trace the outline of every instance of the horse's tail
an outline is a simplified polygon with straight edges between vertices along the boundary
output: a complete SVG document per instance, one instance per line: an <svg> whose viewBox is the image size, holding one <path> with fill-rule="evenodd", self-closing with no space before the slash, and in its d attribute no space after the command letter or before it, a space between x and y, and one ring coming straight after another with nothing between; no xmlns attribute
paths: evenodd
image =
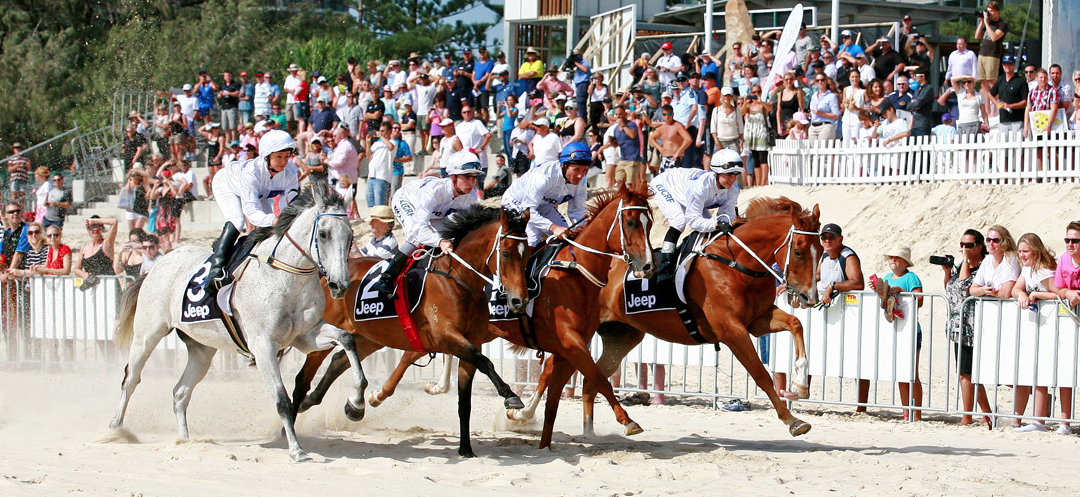
<svg viewBox="0 0 1080 497"><path fill-rule="evenodd" d="M115 339L121 351L128 351L132 340L133 332L133 323L140 291L143 283L145 279L145 275L138 278L124 290L121 296L116 318Z"/></svg>

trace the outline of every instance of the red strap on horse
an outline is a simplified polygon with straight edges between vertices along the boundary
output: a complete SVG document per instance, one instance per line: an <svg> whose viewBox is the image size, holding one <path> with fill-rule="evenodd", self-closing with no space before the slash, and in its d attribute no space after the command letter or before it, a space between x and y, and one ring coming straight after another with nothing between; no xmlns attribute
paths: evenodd
<svg viewBox="0 0 1080 497"><path fill-rule="evenodd" d="M409 256L405 267L399 275L396 282L398 295L394 302L395 309L403 328L406 337L410 344L415 350L425 354L428 352L424 348L413 321L409 312L409 304L407 291L406 276L416 260Z"/></svg>

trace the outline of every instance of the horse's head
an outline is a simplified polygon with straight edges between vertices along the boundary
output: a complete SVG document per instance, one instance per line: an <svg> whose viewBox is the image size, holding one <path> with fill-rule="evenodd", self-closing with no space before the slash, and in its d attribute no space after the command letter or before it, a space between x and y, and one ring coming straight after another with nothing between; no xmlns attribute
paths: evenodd
<svg viewBox="0 0 1080 497"><path fill-rule="evenodd" d="M500 213L500 228L498 237L494 244L495 260L488 260L489 269L498 274L503 291L506 295L508 304L514 312L524 313L529 300L527 280L527 264L532 251L528 244L526 229L530 216L530 210L519 212L511 209L501 208Z"/></svg>
<svg viewBox="0 0 1080 497"><path fill-rule="evenodd" d="M326 278L327 287L332 298L339 299L343 298L350 284L349 271L347 261L353 241L353 232L347 218L345 208L355 195L355 187L349 190L347 198L343 198L324 181L314 181L312 186L310 203L301 204L307 207L290 222L286 218L286 211L278 223L287 222L298 227L295 233L308 240L306 252ZM299 237L296 242L303 243Z"/></svg>
<svg viewBox="0 0 1080 497"><path fill-rule="evenodd" d="M792 230L790 243L784 249L777 253L777 261L783 263L782 268L785 272L789 294L793 305L799 301L807 305L813 305L818 301L817 288L817 265L824 251L817 233L820 228L820 210L816 204L811 211L792 210L790 215Z"/></svg>
<svg viewBox="0 0 1080 497"><path fill-rule="evenodd" d="M599 198L591 214L592 219L589 224L597 223L602 227L607 227L606 234L607 250L612 253L621 254L636 276L650 278L655 268L649 235L652 224L651 210L648 203L649 193L646 185L627 187L624 183L617 192L610 193L610 198Z"/></svg>

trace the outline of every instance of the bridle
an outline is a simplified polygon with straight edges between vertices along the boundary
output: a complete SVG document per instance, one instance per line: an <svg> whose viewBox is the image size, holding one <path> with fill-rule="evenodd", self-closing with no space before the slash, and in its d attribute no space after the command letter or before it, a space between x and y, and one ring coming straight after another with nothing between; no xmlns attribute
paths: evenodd
<svg viewBox="0 0 1080 497"><path fill-rule="evenodd" d="M256 259L264 262L273 268L296 275L308 275L317 273L321 276L325 276L326 272L321 260L318 238L318 223L322 217L331 217L346 218L346 213L318 213L313 221L307 250L300 246L286 230L284 237L279 238L272 251L270 256L263 256L251 255ZM286 263L274 257L282 239L287 239L300 253L306 260L314 265L310 268L301 268ZM313 245L316 258L312 258L309 252Z"/></svg>
<svg viewBox="0 0 1080 497"><path fill-rule="evenodd" d="M756 261L765 269L766 273L741 271L752 276L772 276L779 285L783 285L787 293L792 293L796 290L791 286L787 279L790 270L791 250L795 235L801 235L820 236L820 232L816 231L801 230L791 225L784 240L772 253L774 258L781 249L786 249L785 259L782 274L773 269L771 265L765 263L760 257L732 232L728 234L728 239L733 240L741 247ZM710 255L703 252L705 248L725 234L716 233L700 244L695 254L711 259ZM734 268L737 263L730 260L727 265ZM814 272L816 276L816 256ZM729 246L727 251L731 251Z"/></svg>
<svg viewBox="0 0 1080 497"><path fill-rule="evenodd" d="M626 252L626 237L623 228L623 214L625 211L638 210L646 211L647 219L651 220L651 212L649 206L628 206L624 205L624 200L620 199L617 208L615 217L607 232L605 240L610 237L617 224L619 227L619 233L621 254L606 252L583 245L569 238L563 238L567 243L572 246L593 254L608 256L616 259L620 259L629 265L632 261L632 257ZM648 233L646 228L645 233L645 238L648 242ZM549 237L549 242L555 237ZM645 229L645 224L643 223L643 229Z"/></svg>
<svg viewBox="0 0 1080 497"><path fill-rule="evenodd" d="M444 256L448 256L458 262L485 282L501 293L503 293L500 275L501 273L501 265L502 255L496 255L500 244L503 239L508 239L520 241L527 243L527 237L518 235L504 234L500 225L497 232L490 251L485 261L485 265L489 265L492 254L496 256L496 269L491 278L486 276L454 252L444 252L432 258L436 258ZM415 251L413 257L417 259L425 257L431 253L431 249Z"/></svg>

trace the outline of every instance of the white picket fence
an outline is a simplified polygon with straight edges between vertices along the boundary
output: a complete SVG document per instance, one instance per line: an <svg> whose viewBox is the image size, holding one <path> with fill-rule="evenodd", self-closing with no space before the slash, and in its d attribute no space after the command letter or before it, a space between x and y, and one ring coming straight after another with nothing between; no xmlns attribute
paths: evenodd
<svg viewBox="0 0 1080 497"><path fill-rule="evenodd" d="M847 140L778 140L769 157L769 181L773 183L814 186L836 184L910 184L928 182L960 181L985 184L1016 184L1036 181L1051 182L1076 182L1080 177L1080 135L1075 131L1062 131L1041 139L1025 139L1019 134L992 133L958 136L952 141L941 141L932 136L912 137L891 146L883 146L877 143L859 145Z"/></svg>

